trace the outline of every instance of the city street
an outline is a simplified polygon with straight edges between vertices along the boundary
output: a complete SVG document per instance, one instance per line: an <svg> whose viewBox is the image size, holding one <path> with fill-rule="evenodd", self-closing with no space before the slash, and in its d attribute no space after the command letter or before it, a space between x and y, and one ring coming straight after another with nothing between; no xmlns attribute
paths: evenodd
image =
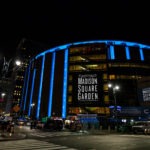
<svg viewBox="0 0 150 150"><path fill-rule="evenodd" d="M45 141L49 141L56 144L65 145L69 147L71 147L70 146L80 150L118 150L141 150L141 149L145 150L149 150L150 144L150 136L140 135L117 135L113 134L111 135L95 135L77 136L73 136L65 137L53 138L49 140L48 139Z"/></svg>
<svg viewBox="0 0 150 150"><path fill-rule="evenodd" d="M23 128L19 128L18 132L26 134L27 136L23 139L22 140L16 139L15 142L11 140L7 141L1 141L0 148L0 150L5 149L16 149L20 150L27 149L36 149L45 150L49 149L51 150L55 149L78 150L100 150L98 149L105 150L117 150L115 149L122 150L139 150L143 149L145 150L149 150L150 144L150 135L134 134L117 134L113 133L111 134L106 132L102 134L102 132L95 134L96 132L92 133L92 132L83 133L77 132L73 132L63 131L55 132L43 131L35 129L31 130L30 129L29 127L21 127Z"/></svg>
<svg viewBox="0 0 150 150"><path fill-rule="evenodd" d="M150 150L150 38L149 5L149 1L115 0L88 1L68 0L53 0L49 1L37 1L33 3L26 1L21 1L15 5L2 0L0 18L1 23L0 34L0 150Z"/></svg>

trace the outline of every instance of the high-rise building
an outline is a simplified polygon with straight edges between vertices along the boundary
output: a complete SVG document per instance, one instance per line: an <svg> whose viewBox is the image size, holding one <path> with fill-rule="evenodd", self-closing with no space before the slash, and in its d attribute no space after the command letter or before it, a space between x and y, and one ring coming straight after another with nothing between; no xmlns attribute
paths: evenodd
<svg viewBox="0 0 150 150"><path fill-rule="evenodd" d="M17 71L20 67L18 65L20 64L15 64L16 60L18 62L20 61L13 59L15 58L11 58L8 62L4 57L3 63L1 64L3 64L1 68L3 69L1 69L0 80L0 92L3 96L4 95L0 105L1 105L1 111L3 111L3 114L8 114L6 115L10 114L11 111L12 113L13 94L13 92L16 82L15 84L16 79L16 75Z"/></svg>
<svg viewBox="0 0 150 150"><path fill-rule="evenodd" d="M23 86L24 82L24 79L25 71L29 63L29 61L33 56L46 49L46 46L43 44L29 40L24 38L22 39L21 39L16 49L16 58L14 59L18 58L21 62L21 66L18 68L13 70L13 80L15 81L14 85L13 94L12 109L13 107L12 112L18 112L21 110L17 109L15 110L15 106L17 105L19 106L22 95Z"/></svg>
<svg viewBox="0 0 150 150"><path fill-rule="evenodd" d="M0 81L0 115L5 114L10 113L12 98L13 98L12 93L12 89L13 85L12 84L12 80L8 78L1 78Z"/></svg>

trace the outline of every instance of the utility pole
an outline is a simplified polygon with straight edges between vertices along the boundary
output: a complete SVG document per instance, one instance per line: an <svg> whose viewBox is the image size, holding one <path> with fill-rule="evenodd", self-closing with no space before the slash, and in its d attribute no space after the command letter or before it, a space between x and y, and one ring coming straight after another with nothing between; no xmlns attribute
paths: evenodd
<svg viewBox="0 0 150 150"><path fill-rule="evenodd" d="M117 105L116 92L117 91L118 91L120 87L117 85L113 86L112 84L108 84L109 89L110 88L112 88L113 92L114 102L114 113L116 124L115 130L116 129L117 131L118 125L118 118Z"/></svg>

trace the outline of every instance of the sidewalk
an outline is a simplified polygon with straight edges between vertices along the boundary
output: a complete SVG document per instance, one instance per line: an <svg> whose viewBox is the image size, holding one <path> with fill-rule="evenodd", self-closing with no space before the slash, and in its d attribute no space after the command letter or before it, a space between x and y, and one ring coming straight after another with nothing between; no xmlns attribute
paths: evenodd
<svg viewBox="0 0 150 150"><path fill-rule="evenodd" d="M20 133L15 133L13 134L7 133L3 134L0 134L0 141L14 140L19 139L24 139L26 136L26 134Z"/></svg>
<svg viewBox="0 0 150 150"><path fill-rule="evenodd" d="M0 132L0 141L14 140L18 139L22 139L26 138L26 133L25 132L21 132L21 128L20 130L18 126L13 127L15 128L14 131L14 133L10 133L5 131L4 133Z"/></svg>
<svg viewBox="0 0 150 150"><path fill-rule="evenodd" d="M14 133L5 132L3 135L0 131L0 141L14 140L18 140L26 138L27 134L27 132L31 132L30 127L29 130L25 130L24 128L20 128L19 126L15 126ZM86 130L72 131L73 132L75 132L81 134L91 134L100 135L115 134L120 134L114 130L105 130L93 129L89 129L91 130ZM67 129L63 129L63 131L65 131L72 132L71 131ZM43 131L45 131L44 129ZM48 131L47 129L46 131Z"/></svg>

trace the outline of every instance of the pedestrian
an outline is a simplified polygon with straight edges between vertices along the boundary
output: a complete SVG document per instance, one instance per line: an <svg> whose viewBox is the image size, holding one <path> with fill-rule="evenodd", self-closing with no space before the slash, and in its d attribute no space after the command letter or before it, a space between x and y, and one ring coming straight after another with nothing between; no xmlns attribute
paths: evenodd
<svg viewBox="0 0 150 150"><path fill-rule="evenodd" d="M14 133L14 122L12 120L10 123L10 133Z"/></svg>
<svg viewBox="0 0 150 150"><path fill-rule="evenodd" d="M5 122L2 122L2 134L4 134L6 126L5 127Z"/></svg>
<svg viewBox="0 0 150 150"><path fill-rule="evenodd" d="M11 124L9 120L7 123L7 132L9 132L10 134L11 130Z"/></svg>
<svg viewBox="0 0 150 150"><path fill-rule="evenodd" d="M37 123L37 121L35 119L33 123L33 127L35 130Z"/></svg>
<svg viewBox="0 0 150 150"><path fill-rule="evenodd" d="M31 120L30 128L32 131L33 127L33 120Z"/></svg>

